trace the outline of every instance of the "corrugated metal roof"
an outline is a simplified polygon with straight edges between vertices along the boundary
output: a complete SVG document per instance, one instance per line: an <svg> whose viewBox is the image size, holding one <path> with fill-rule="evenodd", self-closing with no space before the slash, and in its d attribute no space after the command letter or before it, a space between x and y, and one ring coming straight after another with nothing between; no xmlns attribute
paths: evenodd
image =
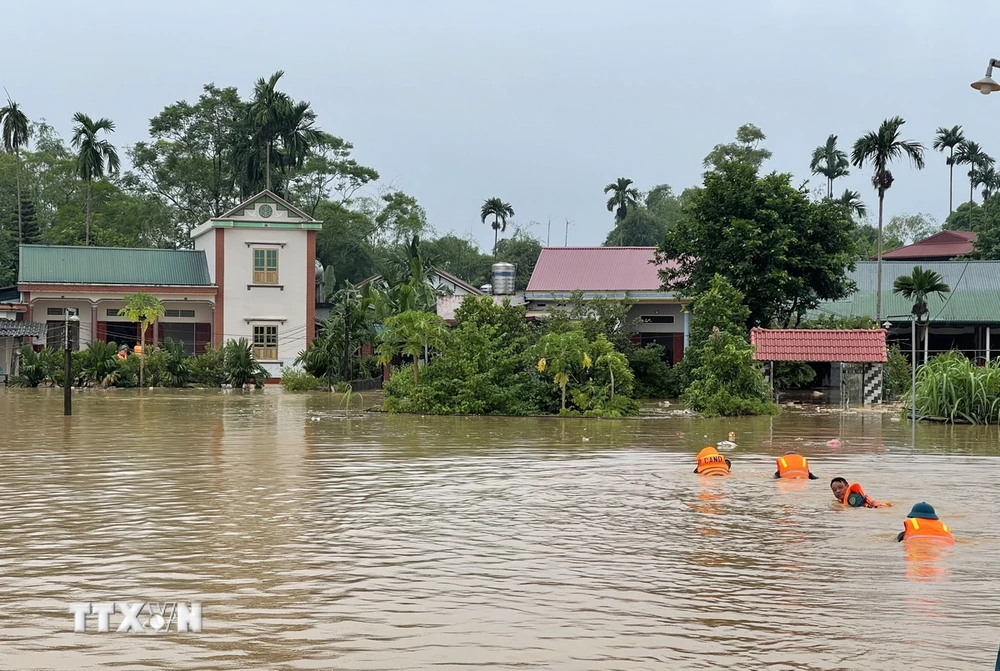
<svg viewBox="0 0 1000 671"><path fill-rule="evenodd" d="M606 291L661 291L661 281L657 271L664 267L653 265L656 247L551 247L542 249L527 287L527 292Z"/></svg>
<svg viewBox="0 0 1000 671"><path fill-rule="evenodd" d="M903 262L883 262L882 299L882 319L896 317L896 322L905 319L902 315L910 315L913 303L891 292L896 277L911 274L915 265L939 273L951 291L942 298L932 294L927 300L931 320L941 322L976 323L1000 323L1000 261L945 261ZM823 302L815 312L849 317L864 316L875 319L877 262L857 262L855 270L847 274L857 285L859 290L842 301Z"/></svg>
<svg viewBox="0 0 1000 671"><path fill-rule="evenodd" d="M19 284L101 284L158 286L169 285L192 286L212 286L205 253L200 250L139 249L72 246L22 245L20 249L20 265Z"/></svg>
<svg viewBox="0 0 1000 671"><path fill-rule="evenodd" d="M46 333L46 324L27 321L17 321L6 319L0 319L0 337L43 337Z"/></svg>
<svg viewBox="0 0 1000 671"><path fill-rule="evenodd" d="M967 255L973 253L976 236L974 232L949 230L940 232L924 239L888 252L883 253L883 259L923 259L932 258L942 260L948 260L957 256Z"/></svg>
<svg viewBox="0 0 1000 671"><path fill-rule="evenodd" d="M754 359L761 361L773 361L869 363L887 362L885 330L766 329L754 328L751 332L751 343L755 348Z"/></svg>

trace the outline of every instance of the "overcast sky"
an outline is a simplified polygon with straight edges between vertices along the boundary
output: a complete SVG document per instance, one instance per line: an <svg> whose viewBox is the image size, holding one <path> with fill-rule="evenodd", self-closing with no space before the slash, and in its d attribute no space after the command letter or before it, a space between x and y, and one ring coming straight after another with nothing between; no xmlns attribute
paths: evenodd
<svg viewBox="0 0 1000 671"><path fill-rule="evenodd" d="M947 169L942 155L928 149L936 127L957 124L1000 159L1000 95L982 96L968 85L983 75L990 57L1000 57L1000 3L983 1L875 0L693 0L686 2L647 0L354 0L111 2L10 2L3 10L5 46L0 81L33 119L47 118L67 140L74 111L112 118L119 126L113 140L120 146L147 138L148 120L173 100L195 100L206 82L237 87L246 98L256 78L284 69L283 91L313 103L321 127L354 143L356 158L418 199L438 233L474 234L487 250L492 243L491 230L478 221L482 199L496 195L513 204L517 223L542 222L531 230L544 241L552 218L551 245L562 245L568 218L570 245L600 245L611 225L602 188L619 176L631 177L642 190L666 182L678 192L701 181L701 161L716 143L730 141L739 125L749 121L763 128L775 157L764 166L806 178L811 150L835 132L846 151L859 135L897 113L905 118L904 136L927 144L929 165L920 174L902 165L886 201L886 216L924 211L941 221L948 215ZM873 212L876 204L869 171L855 171L836 187L861 190ZM968 181L956 175L956 201L968 198Z"/></svg>

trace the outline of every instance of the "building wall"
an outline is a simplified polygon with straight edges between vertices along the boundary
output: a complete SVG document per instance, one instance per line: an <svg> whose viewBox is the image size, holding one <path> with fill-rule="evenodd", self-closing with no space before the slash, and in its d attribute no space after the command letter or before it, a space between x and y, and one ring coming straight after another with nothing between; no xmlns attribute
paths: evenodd
<svg viewBox="0 0 1000 671"><path fill-rule="evenodd" d="M253 341L253 327L277 326L277 360L261 360L262 364L273 377L280 377L282 366L292 366L299 353L306 348L308 338L312 333L307 306L310 286L314 285L314 259L309 258L309 232L301 229L239 228L221 228L225 239L223 259L225 278L221 299L223 304L222 341L243 338ZM253 282L253 249L275 249L278 253L278 280L276 285L260 285Z"/></svg>
<svg viewBox="0 0 1000 671"><path fill-rule="evenodd" d="M646 322L637 324L635 330L639 333L684 333L684 317L681 304L671 303L649 303L634 306L628 313L628 318L632 320L646 319L673 320L669 323L657 322Z"/></svg>
<svg viewBox="0 0 1000 671"><path fill-rule="evenodd" d="M194 238L193 245L195 250L200 250L205 252L209 273L214 284L216 281L216 237L213 230L207 233Z"/></svg>

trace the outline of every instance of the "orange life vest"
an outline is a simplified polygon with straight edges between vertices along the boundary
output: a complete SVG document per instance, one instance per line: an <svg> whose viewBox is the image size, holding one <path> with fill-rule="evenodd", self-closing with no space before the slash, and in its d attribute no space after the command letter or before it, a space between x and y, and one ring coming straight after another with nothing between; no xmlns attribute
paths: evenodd
<svg viewBox="0 0 1000 671"><path fill-rule="evenodd" d="M731 472L725 459L722 455L718 454L715 448L705 447L698 455L698 464L696 472L701 475L720 476L727 475Z"/></svg>
<svg viewBox="0 0 1000 671"><path fill-rule="evenodd" d="M906 518L904 521L904 533L903 540L912 540L916 539L925 540L929 540L950 545L955 543L952 535L947 526L939 520L922 519L914 518Z"/></svg>
<svg viewBox="0 0 1000 671"><path fill-rule="evenodd" d="M800 455L794 453L790 453L776 460L778 474L780 478L809 478L809 469L807 459Z"/></svg>
<svg viewBox="0 0 1000 671"><path fill-rule="evenodd" d="M852 494L860 495L864 501L863 507L870 508L890 507L888 505L882 502L876 501L865 495L859 483L853 483L845 492L842 501L843 504L847 505Z"/></svg>

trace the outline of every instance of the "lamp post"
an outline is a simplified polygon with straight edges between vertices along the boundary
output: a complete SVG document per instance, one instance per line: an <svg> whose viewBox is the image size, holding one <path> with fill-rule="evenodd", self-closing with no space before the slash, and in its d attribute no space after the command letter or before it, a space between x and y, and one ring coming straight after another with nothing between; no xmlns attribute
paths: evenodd
<svg viewBox="0 0 1000 671"><path fill-rule="evenodd" d="M72 378L72 344L70 334L70 325L79 323L79 318L75 309L71 308L64 308L65 342L64 381L64 416L72 416L72 398L71 394Z"/></svg>
<svg viewBox="0 0 1000 671"><path fill-rule="evenodd" d="M1000 67L1000 59L993 59L991 58L988 65L985 76L971 84L972 88L979 91L984 95L1000 91L1000 84L992 78L993 67Z"/></svg>

